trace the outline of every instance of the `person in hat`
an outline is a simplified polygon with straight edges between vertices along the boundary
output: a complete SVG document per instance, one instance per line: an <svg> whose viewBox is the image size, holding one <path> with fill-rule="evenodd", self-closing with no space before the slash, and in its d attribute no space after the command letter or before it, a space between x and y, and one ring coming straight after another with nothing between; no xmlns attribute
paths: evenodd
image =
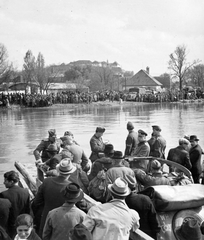
<svg viewBox="0 0 204 240"><path fill-rule="evenodd" d="M20 178L18 172L16 172L12 170L5 173L4 174L4 185L8 189L0 193L0 198L8 199L10 201L11 205L8 223L8 233L13 240L14 235L16 234L15 221L18 215L25 213L30 214L30 197L28 189L21 188L18 184L19 184Z"/></svg>
<svg viewBox="0 0 204 240"><path fill-rule="evenodd" d="M25 239L28 240L41 240L41 239L37 234L35 231L33 223L33 219L31 215L27 214L22 214L17 217L15 225L16 227L17 234L14 239L15 240Z"/></svg>
<svg viewBox="0 0 204 240"><path fill-rule="evenodd" d="M77 224L82 223L84 219L86 214L81 210L77 208L75 204L83 199L84 195L83 191L82 190L78 184L74 183L70 183L61 190L61 194L65 201L62 206L59 207L52 210L48 213L43 231L43 240L57 240L55 239L65 240L69 239L70 230L74 228Z"/></svg>
<svg viewBox="0 0 204 240"><path fill-rule="evenodd" d="M48 156L47 150L49 145L55 143L57 145L58 151L59 153L60 149L61 141L60 142L57 138L56 131L55 129L51 129L49 130L48 131L48 138L43 139L33 152L36 162L36 166L37 166L43 162L44 162L49 159L49 154ZM39 180L43 181L44 177L43 173L38 167L37 172Z"/></svg>
<svg viewBox="0 0 204 240"><path fill-rule="evenodd" d="M125 201L129 208L133 209L137 211L140 217L140 230L141 230L151 237L156 240L157 239L157 235L160 231L159 223L156 216L156 211L152 202L149 197L142 194L137 194L137 183L134 178L128 175L125 178L128 184L128 186L131 190L131 193L126 197Z"/></svg>
<svg viewBox="0 0 204 240"><path fill-rule="evenodd" d="M130 156L132 152L136 149L138 142L139 144L138 139L138 133L134 131L134 126L132 122L128 122L127 124L128 136L127 136L125 144L126 144L125 152L125 156Z"/></svg>
<svg viewBox="0 0 204 240"><path fill-rule="evenodd" d="M135 150L132 154L132 156L137 157L144 157L144 158L149 156L150 151L150 147L147 141L146 140L147 133L144 131L140 129L139 131L138 129L138 140L139 142L136 149ZM141 169L145 171L147 171L147 169L149 161L147 160L135 159L135 161L132 161L130 165L131 168L133 169L137 168Z"/></svg>
<svg viewBox="0 0 204 240"><path fill-rule="evenodd" d="M121 178L117 178L112 184L108 185L108 188L112 197L111 201L106 203L97 205L90 208L82 224L91 232L93 239L101 240L108 239L118 239L129 240L130 230L136 231L139 227L139 217L138 213L134 210L129 208L125 203L125 199L131 192L125 179Z"/></svg>
<svg viewBox="0 0 204 240"><path fill-rule="evenodd" d="M83 171L88 172L88 171L90 168L89 160L88 159L84 152L84 151L81 146L77 145L74 141L72 136L70 135L66 135L60 138L62 140L63 146L63 150L67 150L72 153L73 157L73 163L77 164L81 167Z"/></svg>
<svg viewBox="0 0 204 240"><path fill-rule="evenodd" d="M201 240L203 239L202 235L203 235L201 231L199 222L195 219L190 218L188 219L184 219L184 220L181 226L176 228L175 230L175 234L177 238L177 239L182 240Z"/></svg>
<svg viewBox="0 0 204 240"><path fill-rule="evenodd" d="M112 167L112 158L114 154L114 146L111 144L107 144L106 146L105 144L104 155L102 157L94 161L93 165L92 166L90 174L89 173L88 177L90 181L95 177L97 176L98 172L99 172L104 169L106 171L110 168Z"/></svg>
<svg viewBox="0 0 204 240"><path fill-rule="evenodd" d="M90 157L89 157L92 162L92 163L97 159L99 158L99 153L103 153L105 148L105 143L103 141L102 137L105 131L105 128L99 127L97 127L95 133L90 140L91 153Z"/></svg>
<svg viewBox="0 0 204 240"><path fill-rule="evenodd" d="M140 184L146 188L150 186L161 185L171 185L170 182L170 180L164 175L163 174L162 170L162 166L160 162L157 160L153 160L151 164L151 171L150 173L146 173L146 172L140 169L134 169L134 172L137 180Z"/></svg>
<svg viewBox="0 0 204 240"><path fill-rule="evenodd" d="M190 160L189 154L188 151L189 141L185 138L180 138L179 141L179 146L178 146L175 148L170 149L168 153L167 159L173 162L179 163L181 165L185 167L190 170L192 166ZM174 167L170 166L170 172L179 171Z"/></svg>
<svg viewBox="0 0 204 240"><path fill-rule="evenodd" d="M64 203L64 199L62 195L60 193L61 189L66 186L71 182L68 178L72 172L73 173L76 169L76 167L72 164L71 159L67 158L64 158L56 167L56 168L58 172L58 176L44 179L43 183L42 183L38 189L38 191L32 205L33 210L34 214L38 209L43 208L42 213L41 219L40 223L36 223L37 227L39 229L38 233L41 238L42 236L43 229L48 212L55 208L59 207Z"/></svg>
<svg viewBox="0 0 204 240"><path fill-rule="evenodd" d="M190 141L191 147L189 151L190 159L192 166L193 167L189 170L191 171L194 182L195 183L200 183L200 179L202 171L201 157L203 152L203 151L199 144L198 143L199 140L196 135L191 135L190 137Z"/></svg>
<svg viewBox="0 0 204 240"><path fill-rule="evenodd" d="M161 130L160 126L156 125L153 125L152 128L153 129L152 136L148 141L148 142L150 146L150 153L149 155L151 156L165 159L166 140L161 136Z"/></svg>

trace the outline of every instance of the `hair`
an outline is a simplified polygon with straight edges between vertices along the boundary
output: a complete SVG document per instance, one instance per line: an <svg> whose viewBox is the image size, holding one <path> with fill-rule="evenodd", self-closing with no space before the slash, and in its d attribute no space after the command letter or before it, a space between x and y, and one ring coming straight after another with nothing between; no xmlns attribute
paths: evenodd
<svg viewBox="0 0 204 240"><path fill-rule="evenodd" d="M15 225L16 227L20 226L25 225L28 227L32 227L33 225L33 220L32 216L31 216L28 214L23 214L19 215L16 219Z"/></svg>
<svg viewBox="0 0 204 240"><path fill-rule="evenodd" d="M10 172L6 172L4 175L4 178L9 181L13 181L15 183L19 182L20 179L19 176L18 172L12 171L8 171Z"/></svg>

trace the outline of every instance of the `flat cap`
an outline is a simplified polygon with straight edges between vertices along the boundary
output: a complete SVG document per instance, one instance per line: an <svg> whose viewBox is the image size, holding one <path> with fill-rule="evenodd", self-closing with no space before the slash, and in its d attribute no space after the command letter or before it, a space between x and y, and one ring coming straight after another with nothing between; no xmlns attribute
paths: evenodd
<svg viewBox="0 0 204 240"><path fill-rule="evenodd" d="M138 129L138 132L139 134L147 136L148 134L144 131L140 129L139 131Z"/></svg>

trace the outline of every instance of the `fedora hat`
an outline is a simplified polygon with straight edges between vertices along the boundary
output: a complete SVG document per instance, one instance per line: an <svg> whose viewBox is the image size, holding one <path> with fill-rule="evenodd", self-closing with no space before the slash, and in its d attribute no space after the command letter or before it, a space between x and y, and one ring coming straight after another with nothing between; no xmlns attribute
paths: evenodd
<svg viewBox="0 0 204 240"><path fill-rule="evenodd" d="M177 236L179 240L184 240L188 239L193 240L202 240L202 235L199 223L198 222L196 219L191 218L183 221L182 225L175 230L176 236Z"/></svg>
<svg viewBox="0 0 204 240"><path fill-rule="evenodd" d="M114 151L114 153L112 157L112 159L124 159L123 153L120 151Z"/></svg>
<svg viewBox="0 0 204 240"><path fill-rule="evenodd" d="M60 174L65 175L67 175L74 172L76 169L76 165L75 167L71 161L72 160L68 158L64 158L64 159L60 161L60 162L56 167L56 168Z"/></svg>
<svg viewBox="0 0 204 240"><path fill-rule="evenodd" d="M104 153L107 154L113 154L114 152L114 148L112 144L106 144L105 146Z"/></svg>
<svg viewBox="0 0 204 240"><path fill-rule="evenodd" d="M84 194L82 190L81 190L79 185L75 183L71 183L69 184L62 189L61 192L62 196L64 197L67 202L71 203L75 203L81 201L84 196Z"/></svg>
<svg viewBox="0 0 204 240"><path fill-rule="evenodd" d="M196 135L191 135L189 141L199 141L199 140Z"/></svg>
<svg viewBox="0 0 204 240"><path fill-rule="evenodd" d="M110 191L112 193L118 196L128 196L131 192L130 187L129 189L128 184L126 180L122 178L120 178L120 177L116 179L113 184L109 184L108 187L108 188Z"/></svg>
<svg viewBox="0 0 204 240"><path fill-rule="evenodd" d="M46 150L48 152L58 152L59 150L56 144L50 144Z"/></svg>

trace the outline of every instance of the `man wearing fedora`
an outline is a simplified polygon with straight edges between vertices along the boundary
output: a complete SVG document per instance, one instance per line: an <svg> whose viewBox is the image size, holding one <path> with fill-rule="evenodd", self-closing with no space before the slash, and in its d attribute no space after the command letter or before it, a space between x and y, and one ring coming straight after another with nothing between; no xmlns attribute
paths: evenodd
<svg viewBox="0 0 204 240"><path fill-rule="evenodd" d="M107 203L97 205L90 208L83 222L86 227L92 234L94 240L114 239L123 240L129 240L130 230L136 231L139 227L139 215L135 210L131 209L127 206L125 202L125 198L129 195L131 191L128 186L127 182L122 178L117 178L114 183L109 185L108 188L110 192L113 199Z"/></svg>
<svg viewBox="0 0 204 240"><path fill-rule="evenodd" d="M194 182L195 183L200 183L200 178L202 171L202 167L201 158L203 151L198 143L199 140L196 135L191 135L190 138L191 147L189 151L190 159L192 166L193 167L189 170L191 171Z"/></svg>
<svg viewBox="0 0 204 240"><path fill-rule="evenodd" d="M83 191L80 188L78 184L74 183L70 183L61 190L61 194L65 201L65 203L61 206L52 210L48 213L43 231L43 240L55 240L59 239L61 240L65 240L69 239L69 234L71 229L75 227L76 224L82 223L84 219L86 214L81 210L75 206L75 204L83 199L84 195Z"/></svg>
<svg viewBox="0 0 204 240"><path fill-rule="evenodd" d="M132 122L128 122L127 124L128 136L127 136L125 144L126 144L125 152L125 156L131 156L131 153L136 149L138 142L139 144L138 139L138 133L134 131L134 126Z"/></svg>
<svg viewBox="0 0 204 240"><path fill-rule="evenodd" d="M145 194L137 194L136 188L137 184L135 180L135 179L130 176L127 175L125 178L128 184L128 186L131 190L131 193L127 196L125 200L128 207L137 211L140 217L140 230L141 230L151 237L156 240L157 238L157 233L159 233L161 228L159 227L159 223L156 216L156 211L152 202L149 197L144 195Z"/></svg>
<svg viewBox="0 0 204 240"><path fill-rule="evenodd" d="M89 157L92 162L93 162L97 159L99 158L99 153L103 153L105 148L105 143L103 141L102 137L105 131L105 128L101 127L97 127L95 133L90 140L91 153L90 157Z"/></svg>

